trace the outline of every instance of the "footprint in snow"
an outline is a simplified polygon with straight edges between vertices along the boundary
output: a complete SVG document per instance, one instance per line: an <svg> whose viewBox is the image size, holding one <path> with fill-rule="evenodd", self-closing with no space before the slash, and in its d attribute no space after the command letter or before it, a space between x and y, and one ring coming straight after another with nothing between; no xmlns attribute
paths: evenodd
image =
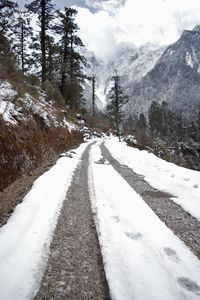
<svg viewBox="0 0 200 300"><path fill-rule="evenodd" d="M125 235L132 240L140 240L138 239L142 238L142 234L138 232L136 233L125 232Z"/></svg>
<svg viewBox="0 0 200 300"><path fill-rule="evenodd" d="M171 177L174 178L176 176L173 174L171 174Z"/></svg>
<svg viewBox="0 0 200 300"><path fill-rule="evenodd" d="M196 293L194 294L200 295L200 288L198 284L190 279L184 277L180 277L179 279L178 277L177 283L178 281L179 285L191 292Z"/></svg>
<svg viewBox="0 0 200 300"><path fill-rule="evenodd" d="M185 178L187 177L183 178L184 181L190 181L190 178Z"/></svg>
<svg viewBox="0 0 200 300"><path fill-rule="evenodd" d="M165 253L168 257L169 259L175 262L181 261L180 260L176 252L172 249L168 247L166 247L164 248L163 249Z"/></svg>
<svg viewBox="0 0 200 300"><path fill-rule="evenodd" d="M194 184L193 187L194 188L198 188L198 184Z"/></svg>
<svg viewBox="0 0 200 300"><path fill-rule="evenodd" d="M120 220L119 216L113 216L110 218L115 219L113 220L117 222L115 223L119 223L120 221Z"/></svg>

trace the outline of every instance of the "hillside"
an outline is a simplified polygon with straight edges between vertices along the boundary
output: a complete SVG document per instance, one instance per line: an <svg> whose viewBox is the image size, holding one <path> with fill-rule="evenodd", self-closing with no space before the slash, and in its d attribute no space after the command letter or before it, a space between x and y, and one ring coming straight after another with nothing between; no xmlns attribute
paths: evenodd
<svg viewBox="0 0 200 300"><path fill-rule="evenodd" d="M38 88L33 88L35 96L28 94L20 95L12 86L8 81L2 79L0 93L0 121L1 125L0 134L0 151L1 155L0 174L0 190L11 184L14 180L27 174L42 163L54 157L55 155L76 145L83 141L83 135L80 131L80 127L78 124L78 120L75 115L70 117L69 110L60 107L52 100L46 100L47 95Z"/></svg>

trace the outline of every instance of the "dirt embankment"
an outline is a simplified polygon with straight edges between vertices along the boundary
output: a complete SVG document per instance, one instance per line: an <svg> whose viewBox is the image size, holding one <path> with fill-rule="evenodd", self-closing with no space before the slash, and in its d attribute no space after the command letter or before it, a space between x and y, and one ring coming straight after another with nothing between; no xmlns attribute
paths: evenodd
<svg viewBox="0 0 200 300"><path fill-rule="evenodd" d="M0 121L0 192L2 190L21 177L28 174L35 169L42 163L49 160L62 151L66 150L81 143L83 140L82 134L78 131L69 132L68 129L61 127L48 126L39 115L35 115L29 120L18 123L18 126L7 125L1 118Z"/></svg>
<svg viewBox="0 0 200 300"><path fill-rule="evenodd" d="M20 203L25 195L31 187L34 180L47 170L54 164L60 153L79 145L83 140L83 136L81 132L73 130L70 132L67 128L48 126L39 115L34 115L31 120L20 122L17 126L7 125L1 117L0 120L0 226L6 223L7 220L13 211L16 205Z"/></svg>

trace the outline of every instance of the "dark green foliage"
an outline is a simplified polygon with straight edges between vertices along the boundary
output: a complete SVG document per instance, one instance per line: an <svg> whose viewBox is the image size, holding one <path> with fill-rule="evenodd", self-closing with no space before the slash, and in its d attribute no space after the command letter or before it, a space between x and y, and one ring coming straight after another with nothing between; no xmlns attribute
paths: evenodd
<svg viewBox="0 0 200 300"><path fill-rule="evenodd" d="M3 79L7 77L9 73L11 75L15 70L15 59L13 54L11 50L10 43L3 33L1 31L0 34L0 73L1 79Z"/></svg>
<svg viewBox="0 0 200 300"><path fill-rule="evenodd" d="M112 120L113 120L120 140L120 127L122 123L123 115L123 111L122 109L124 105L128 102L128 97L124 95L122 88L120 84L120 79L118 75L117 75L113 77L114 82L114 86L111 89L109 93L110 93L110 102L107 106L107 110L108 114Z"/></svg>
<svg viewBox="0 0 200 300"><path fill-rule="evenodd" d="M51 4L51 0L35 0L30 3L30 4L26 5L26 7L29 11L37 15L38 15L39 20L40 34L39 38L41 54L41 59L42 75L41 73L43 89L44 87L45 89L45 84L47 77L47 64L46 60L47 60L46 56L47 44L47 31L48 29L52 29L52 21L54 17L54 5Z"/></svg>
<svg viewBox="0 0 200 300"><path fill-rule="evenodd" d="M5 34L6 33L8 32L9 26L10 28L13 20L12 16L13 17L14 12L16 12L18 6L15 2L7 0L0 0L0 31Z"/></svg>
<svg viewBox="0 0 200 300"><path fill-rule="evenodd" d="M33 37L33 30L30 24L30 16L25 12L19 12L14 25L15 25L13 30L12 31L12 48L15 54L16 54L18 65L20 66L23 75L29 70L32 63L31 56L28 50L30 46L32 35Z"/></svg>
<svg viewBox="0 0 200 300"><path fill-rule="evenodd" d="M147 122L145 117L143 113L141 113L138 121L137 122L136 126L140 129L142 130L146 130L147 126Z"/></svg>
<svg viewBox="0 0 200 300"><path fill-rule="evenodd" d="M182 111L172 111L168 106L166 102L162 102L161 106L158 102L153 101L150 107L149 112L149 127L151 134L155 137L159 137L166 141L170 144L174 144L176 142L187 142L191 140L195 142L200 142L200 113L197 118L192 119L187 117L187 114Z"/></svg>
<svg viewBox="0 0 200 300"><path fill-rule="evenodd" d="M82 71L82 67L85 62L84 58L79 52L80 48L84 46L81 40L77 34L78 26L75 22L75 18L77 11L71 8L65 7L64 12L59 12L59 16L60 24L58 24L54 27L56 32L60 37L58 45L59 57L59 66L60 72L59 76L60 88L62 94L66 102L70 107L70 108L75 109L79 107L81 103L82 93L82 88L81 83L83 82L84 76Z"/></svg>

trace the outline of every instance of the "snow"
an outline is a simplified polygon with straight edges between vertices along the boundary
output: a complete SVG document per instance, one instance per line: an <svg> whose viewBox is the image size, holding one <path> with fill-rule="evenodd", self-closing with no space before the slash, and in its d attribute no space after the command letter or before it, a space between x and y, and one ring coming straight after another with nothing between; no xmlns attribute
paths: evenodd
<svg viewBox="0 0 200 300"><path fill-rule="evenodd" d="M55 228L61 207L66 195L67 190L71 182L73 173L87 144L85 143L80 146L76 151L74 158L65 157L61 157L54 166L35 181L30 191L26 196L21 204L17 206L13 214L8 221L8 223L0 229L0 300L15 300L32 299L38 289L47 260L49 247L53 232Z"/></svg>
<svg viewBox="0 0 200 300"><path fill-rule="evenodd" d="M191 67L192 69L194 66L194 64L190 53L187 52L186 55L186 61L187 65Z"/></svg>
<svg viewBox="0 0 200 300"><path fill-rule="evenodd" d="M77 128L77 126L73 123L66 120L66 118L64 118L63 121L64 127L67 127L70 132L73 130L76 130Z"/></svg>
<svg viewBox="0 0 200 300"><path fill-rule="evenodd" d="M112 300L188 300L200 299L200 262L180 240L166 226L154 213L143 200L111 166L107 164L100 164L101 154L100 149L98 145L94 145L90 154L89 180L90 194L92 201L92 206L95 217L96 226L102 253L105 270L111 294ZM129 152L125 146L113 141L110 141L105 144L111 149L118 147L117 154L121 153L121 157L129 156ZM138 154L131 158L137 160Z"/></svg>
<svg viewBox="0 0 200 300"><path fill-rule="evenodd" d="M145 180L153 187L162 191L168 193L173 196L171 199L196 218L200 221L200 172L184 168L168 162L157 157L153 154L146 151L141 151L138 149L132 148L127 146L123 143L119 143L116 138L111 140L107 140L105 144L111 153L121 164L125 164L131 168L138 174L143 175Z"/></svg>
<svg viewBox="0 0 200 300"><path fill-rule="evenodd" d="M0 113L5 121L6 122L15 125L17 124L16 119L15 121L14 116L17 116L21 114L16 110L15 106L12 102L12 101L17 93L13 90L11 85L6 81L0 80Z"/></svg>

